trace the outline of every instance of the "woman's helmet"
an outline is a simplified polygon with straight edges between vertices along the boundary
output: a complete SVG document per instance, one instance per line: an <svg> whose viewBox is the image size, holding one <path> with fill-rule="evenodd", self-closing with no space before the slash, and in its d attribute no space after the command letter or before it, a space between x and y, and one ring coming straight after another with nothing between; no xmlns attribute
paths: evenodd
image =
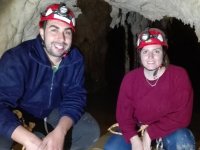
<svg viewBox="0 0 200 150"><path fill-rule="evenodd" d="M146 29L142 32L139 34L137 42L137 50L139 50L143 48L144 46L149 45L157 44L165 47L168 48L167 40L164 33L159 29L155 28L148 28Z"/></svg>
<svg viewBox="0 0 200 150"><path fill-rule="evenodd" d="M66 23L71 27L74 32L75 30L75 17L72 11L68 8L67 7L65 3L62 3L58 4L53 4L47 7L45 11L42 13L41 14L40 23L39 21L39 26L42 27L44 22L44 21L51 20L58 20L62 21Z"/></svg>

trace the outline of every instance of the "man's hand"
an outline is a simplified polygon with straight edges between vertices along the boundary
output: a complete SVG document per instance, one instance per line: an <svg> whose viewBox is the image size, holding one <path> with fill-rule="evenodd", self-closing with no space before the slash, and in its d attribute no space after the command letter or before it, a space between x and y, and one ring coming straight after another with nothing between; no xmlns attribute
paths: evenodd
<svg viewBox="0 0 200 150"><path fill-rule="evenodd" d="M54 130L47 135L43 140L41 145L40 145L38 150L63 150L64 143L65 137L65 136L70 128L72 127L73 123L72 119L67 116L63 116L59 121L59 122Z"/></svg>
<svg viewBox="0 0 200 150"><path fill-rule="evenodd" d="M38 150L63 150L64 143L65 137L65 133L64 135L63 131L58 128L56 128L51 132L43 139L42 143L39 147Z"/></svg>
<svg viewBox="0 0 200 150"><path fill-rule="evenodd" d="M18 126L14 131L11 136L12 139L17 142L24 146L26 150L37 150L40 145L41 145L42 141L42 140L32 133L26 129L22 126Z"/></svg>

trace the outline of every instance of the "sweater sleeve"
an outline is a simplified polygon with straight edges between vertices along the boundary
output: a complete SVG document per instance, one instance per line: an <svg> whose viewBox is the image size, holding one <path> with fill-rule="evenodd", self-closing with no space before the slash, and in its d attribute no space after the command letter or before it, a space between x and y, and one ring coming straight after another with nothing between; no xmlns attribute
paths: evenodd
<svg viewBox="0 0 200 150"><path fill-rule="evenodd" d="M151 139L154 139L165 136L180 128L183 128L188 126L191 120L192 113L193 99L193 92L191 84L188 76L186 71L182 70L181 72L174 72L174 75L172 75L169 82L172 82L170 89L172 94L169 97L169 101L171 101L171 107L167 114L163 114L163 116L159 120L150 124L147 130Z"/></svg>
<svg viewBox="0 0 200 150"><path fill-rule="evenodd" d="M69 76L71 76L71 84L66 84L65 87L63 94L63 100L61 104L60 105L60 112L61 116L66 116L70 117L73 121L75 124L79 120L84 112L84 111L86 104L86 94L87 94L84 83L84 64L82 56L77 52L75 53L79 56L77 62L71 65L71 69L73 66L73 70L72 68L71 73Z"/></svg>
<svg viewBox="0 0 200 150"><path fill-rule="evenodd" d="M132 98L131 93L132 95L132 89L131 85L132 79L130 75L126 75L128 76L125 76L121 84L120 90L119 92L117 104L117 108L116 115L117 121L119 124L119 126L124 137L127 142L130 142L130 138L137 134L136 127L136 121L133 117L133 116L135 109L133 106Z"/></svg>
<svg viewBox="0 0 200 150"><path fill-rule="evenodd" d="M10 138L12 133L15 129L16 127L20 125L20 123L14 114L11 110L11 108L15 108L17 105L17 99L21 96L23 89L23 82L22 69L21 70L18 68L22 68L19 63L15 56L10 52L6 52L2 57L0 61L0 130L0 135L7 136L5 137Z"/></svg>

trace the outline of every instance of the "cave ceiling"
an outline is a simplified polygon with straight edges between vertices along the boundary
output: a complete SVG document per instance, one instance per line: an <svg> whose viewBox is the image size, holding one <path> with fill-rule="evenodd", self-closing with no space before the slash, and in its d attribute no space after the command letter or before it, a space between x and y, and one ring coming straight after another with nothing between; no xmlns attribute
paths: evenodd
<svg viewBox="0 0 200 150"><path fill-rule="evenodd" d="M126 18L128 13L133 12L135 12L152 21L164 19L162 18L166 17L172 17L176 18L180 20L185 24L187 24L191 26L191 28L195 27L195 32L199 40L200 38L200 16L199 18L200 10L200 1L198 0L146 0L104 0L107 2L112 6L112 10L111 15L113 19L111 26L112 27L119 24L124 25L125 19L123 18ZM129 19L133 19L133 21L137 24L141 25L141 17L139 17L139 20L132 16L128 16ZM144 27L146 22L145 22L144 20L144 26L143 24ZM134 25L137 26L139 25Z"/></svg>

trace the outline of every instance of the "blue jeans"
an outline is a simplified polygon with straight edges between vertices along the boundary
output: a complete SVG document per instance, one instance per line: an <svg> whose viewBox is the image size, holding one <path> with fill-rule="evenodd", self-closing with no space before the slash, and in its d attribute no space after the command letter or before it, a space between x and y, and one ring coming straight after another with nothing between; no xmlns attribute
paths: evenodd
<svg viewBox="0 0 200 150"><path fill-rule="evenodd" d="M192 133L189 129L185 128L182 128L163 138L162 139L163 145L163 149L166 150L195 150L195 141L194 137ZM131 144L126 142L123 136L119 135L112 135L107 141L105 145L104 146L104 150L131 150Z"/></svg>
<svg viewBox="0 0 200 150"><path fill-rule="evenodd" d="M72 131L71 142L71 146L70 148L66 148L64 149L77 150L88 150L98 139L100 135L100 129L98 124L94 118L88 113L85 113L77 123L73 126ZM13 143L13 141L9 139L5 139L5 138L0 136L0 150L10 150ZM55 110L48 116L47 121L48 123L55 127L58 122L58 112L59 111ZM44 136L43 135L42 133L37 132L36 135L38 135L40 137Z"/></svg>

